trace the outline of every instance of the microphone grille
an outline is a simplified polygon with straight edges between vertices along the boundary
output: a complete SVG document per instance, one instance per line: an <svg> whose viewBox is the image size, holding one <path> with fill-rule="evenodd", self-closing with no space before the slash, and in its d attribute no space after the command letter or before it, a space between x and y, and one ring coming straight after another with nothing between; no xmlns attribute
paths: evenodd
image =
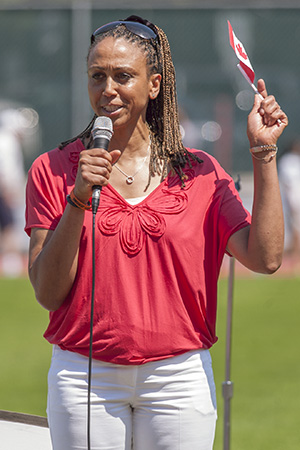
<svg viewBox="0 0 300 450"><path fill-rule="evenodd" d="M94 123L92 130L92 134L93 138L98 137L105 137L109 140L110 140L113 134L113 125L111 119L105 116L99 116L101 117L97 117Z"/></svg>

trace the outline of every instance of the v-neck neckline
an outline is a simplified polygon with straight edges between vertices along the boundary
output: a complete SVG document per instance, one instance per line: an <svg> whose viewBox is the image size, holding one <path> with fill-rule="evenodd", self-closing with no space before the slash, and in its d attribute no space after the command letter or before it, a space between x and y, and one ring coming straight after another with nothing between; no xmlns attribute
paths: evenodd
<svg viewBox="0 0 300 450"><path fill-rule="evenodd" d="M119 192L116 188L115 188L109 183L104 187L107 188L112 192L127 205L133 208L137 207L137 206L142 204L147 201L155 195L158 191L162 189L162 186L165 186L169 178L170 174L170 172L168 172L165 178L160 182L158 186L155 187L153 191L152 191L143 198L140 202L136 204L132 204L128 202L127 201ZM82 150L86 148L80 138L78 138L77 143L79 140L79 144Z"/></svg>
<svg viewBox="0 0 300 450"><path fill-rule="evenodd" d="M161 190L163 185L165 185L168 175L167 176L159 185L155 187L153 191L152 191L148 194L139 202L135 204L132 204L127 201L118 191L117 189L113 187L110 183L104 187L108 188L112 192L127 205L133 208L140 205L149 200L152 196L156 194L157 191Z"/></svg>

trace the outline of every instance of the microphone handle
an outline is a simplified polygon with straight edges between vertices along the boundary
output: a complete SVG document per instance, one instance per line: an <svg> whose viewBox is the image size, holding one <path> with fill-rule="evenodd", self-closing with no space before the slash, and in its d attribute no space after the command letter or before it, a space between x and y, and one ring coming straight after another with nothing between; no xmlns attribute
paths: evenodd
<svg viewBox="0 0 300 450"><path fill-rule="evenodd" d="M92 197L92 210L93 214L96 214L99 205L100 199L100 195L102 188L102 186L98 185L93 185L92 190L93 190ZM109 144L110 140L107 137L103 136L95 136L94 140L94 144L93 147L96 148L101 148L107 151L108 149Z"/></svg>

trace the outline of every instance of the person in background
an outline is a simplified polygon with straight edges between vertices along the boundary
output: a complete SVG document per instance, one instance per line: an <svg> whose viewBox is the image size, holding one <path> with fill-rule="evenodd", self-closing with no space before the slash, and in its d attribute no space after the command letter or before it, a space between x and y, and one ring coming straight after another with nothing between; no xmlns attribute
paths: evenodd
<svg viewBox="0 0 300 450"><path fill-rule="evenodd" d="M13 277L23 274L27 267L23 265L24 243L24 234L23 230L24 226L24 213L25 205L24 190L26 182L22 144L22 135L23 131L20 122L20 113L15 108L7 108L0 111L0 254L1 258L0 265L0 271L2 275Z"/></svg>
<svg viewBox="0 0 300 450"><path fill-rule="evenodd" d="M283 205L285 228L285 253L290 259L296 270L300 268L300 137L293 139L282 154L278 161L278 165L279 179Z"/></svg>
<svg viewBox="0 0 300 450"><path fill-rule="evenodd" d="M88 87L89 97L95 116L82 133L36 159L29 171L27 189L26 232L30 235L29 274L38 302L50 312L50 321L44 337L54 346L48 381L49 385L47 413L54 450L86 449L87 381L90 329L90 305L92 285L92 214L90 206L93 185L102 185L95 235L96 274L91 405L92 422L91 439L93 449L180 450L210 450L213 446L217 412L214 380L209 349L216 342L217 280L225 251L255 272L272 274L280 267L283 248L283 219L276 164L277 141L289 121L273 96L268 96L264 80L258 80L258 89L264 100L255 95L253 108L249 115L247 131L253 160L255 192L252 215L244 208L231 178L212 156L200 150L183 147L180 133L174 69L167 37L161 28L137 16L131 17L104 25L93 32L87 59ZM114 132L108 150L93 147L92 128L97 115L111 118Z"/></svg>

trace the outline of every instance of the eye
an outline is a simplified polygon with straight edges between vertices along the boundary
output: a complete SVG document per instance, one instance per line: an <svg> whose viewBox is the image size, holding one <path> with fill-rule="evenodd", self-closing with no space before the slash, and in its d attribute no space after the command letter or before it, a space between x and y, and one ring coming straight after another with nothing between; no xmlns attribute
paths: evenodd
<svg viewBox="0 0 300 450"><path fill-rule="evenodd" d="M103 81L101 80L105 79L105 74L101 72L96 72L91 74L91 78L96 81Z"/></svg>
<svg viewBox="0 0 300 450"><path fill-rule="evenodd" d="M125 83L131 79L131 75L125 72L121 72L119 73L118 73L116 77L120 83L124 84Z"/></svg>

